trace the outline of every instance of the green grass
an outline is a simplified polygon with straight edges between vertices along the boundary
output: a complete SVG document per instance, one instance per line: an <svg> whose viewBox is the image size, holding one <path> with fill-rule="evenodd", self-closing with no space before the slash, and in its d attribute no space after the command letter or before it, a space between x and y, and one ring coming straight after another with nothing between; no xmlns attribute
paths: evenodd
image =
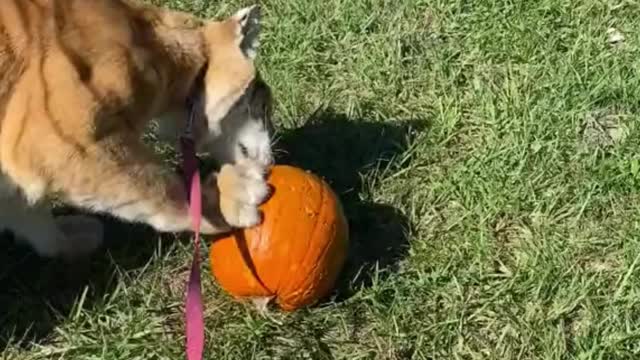
<svg viewBox="0 0 640 360"><path fill-rule="evenodd" d="M232 301L209 277L204 278L208 359L636 359L640 354L640 138L637 125L640 100L640 7L635 1L555 0L506 1L484 0L346 0L306 1L264 0L264 27L260 65L277 98L277 114L286 161L312 169L330 181L343 200L352 228L352 252L334 298L316 307L291 314L274 311L263 317L249 306ZM12 247L0 260L0 336L3 359L183 359L182 292L190 258L190 244L167 237L160 242L147 230L120 226L110 237L110 249L75 267L41 260L22 248ZM231 14L239 2L173 1L170 6L215 16ZM607 29L613 26L627 37L620 47L607 43Z"/></svg>

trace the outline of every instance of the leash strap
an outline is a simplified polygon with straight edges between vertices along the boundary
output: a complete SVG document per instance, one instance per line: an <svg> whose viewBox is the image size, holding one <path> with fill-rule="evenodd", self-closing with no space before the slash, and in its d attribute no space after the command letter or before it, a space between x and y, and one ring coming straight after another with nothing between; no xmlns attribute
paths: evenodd
<svg viewBox="0 0 640 360"><path fill-rule="evenodd" d="M204 341L204 316L200 276L200 229L202 200L200 177L192 133L195 114L194 104L190 100L188 104L189 114L185 133L180 139L181 147L183 174L189 202L189 209L194 235L194 245L193 258L187 286L185 306L186 348L187 360L201 360L203 355Z"/></svg>

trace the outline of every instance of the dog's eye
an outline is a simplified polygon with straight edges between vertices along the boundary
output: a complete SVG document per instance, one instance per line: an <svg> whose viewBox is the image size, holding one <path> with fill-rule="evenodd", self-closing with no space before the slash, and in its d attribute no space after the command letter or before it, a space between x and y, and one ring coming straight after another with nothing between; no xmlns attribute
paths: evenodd
<svg viewBox="0 0 640 360"><path fill-rule="evenodd" d="M241 152L244 157L248 157L248 149L243 143L239 143L239 147Z"/></svg>

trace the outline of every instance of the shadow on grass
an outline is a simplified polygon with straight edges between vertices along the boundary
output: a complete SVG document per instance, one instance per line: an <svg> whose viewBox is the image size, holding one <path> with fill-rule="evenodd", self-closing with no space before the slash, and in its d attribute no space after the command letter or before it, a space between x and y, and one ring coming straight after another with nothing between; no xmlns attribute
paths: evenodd
<svg viewBox="0 0 640 360"><path fill-rule="evenodd" d="M310 170L326 179L341 198L350 226L350 255L337 288L337 301L346 299L360 288L370 284L375 269L394 271L394 267L406 254L409 223L399 210L391 206L364 201L360 197L363 186L361 175L388 165L391 159L405 152L412 141L412 133L424 130L424 121L373 122L359 119L351 119L328 109L314 113L305 126L284 132L277 147L287 150L279 159L279 163L287 163ZM108 245L85 262L71 264L56 260L43 260L25 246L15 244L7 235L0 235L0 353L11 339L13 345L28 346L46 339L59 321L71 315L73 304L86 292L84 307L111 295L117 283L116 269L127 271L141 268L148 263L158 249L158 234L146 226L134 226L103 217ZM177 237L168 234L163 246L171 246ZM62 210L65 214L71 210Z"/></svg>
<svg viewBox="0 0 640 360"><path fill-rule="evenodd" d="M364 188L363 178L368 172L386 168L393 158L406 152L411 144L415 134L426 130L425 121L409 120L377 122L351 118L328 109L317 111L303 127L283 132L277 146L284 151L277 161L280 163L294 165L311 171L323 177L340 197L350 226L350 247L349 256L337 287L336 301L341 301L350 297L359 289L370 285L376 269L386 271L393 271L397 263L406 256L410 224L400 210L392 206L361 200L361 193Z"/></svg>
<svg viewBox="0 0 640 360"><path fill-rule="evenodd" d="M83 307L87 307L112 293L117 283L116 269L127 271L141 268L150 261L159 248L159 243L163 247L171 246L176 236L170 235L171 241L157 241L160 236L148 227L121 223L114 219L102 217L105 227L105 237L108 241L103 248L85 260L69 262L39 258L28 246L14 243L11 235L0 233L0 243L2 247L0 254L0 354L10 341L13 346L27 347L34 343L39 343L50 335L52 329L64 318L71 316L73 304L84 295ZM73 210L63 209L56 213L71 213Z"/></svg>

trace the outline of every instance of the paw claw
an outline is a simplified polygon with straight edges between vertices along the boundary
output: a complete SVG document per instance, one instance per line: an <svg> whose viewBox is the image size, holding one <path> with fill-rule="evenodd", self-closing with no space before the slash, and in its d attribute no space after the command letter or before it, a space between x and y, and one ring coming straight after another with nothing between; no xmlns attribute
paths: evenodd
<svg viewBox="0 0 640 360"><path fill-rule="evenodd" d="M262 219L262 213L254 207L247 206L240 209L239 214L238 212L237 223L233 226L243 228L252 227L261 223Z"/></svg>
<svg viewBox="0 0 640 360"><path fill-rule="evenodd" d="M260 205L266 198L269 194L270 189L268 185L262 182L254 182L251 187L247 189L247 203L253 205Z"/></svg>

